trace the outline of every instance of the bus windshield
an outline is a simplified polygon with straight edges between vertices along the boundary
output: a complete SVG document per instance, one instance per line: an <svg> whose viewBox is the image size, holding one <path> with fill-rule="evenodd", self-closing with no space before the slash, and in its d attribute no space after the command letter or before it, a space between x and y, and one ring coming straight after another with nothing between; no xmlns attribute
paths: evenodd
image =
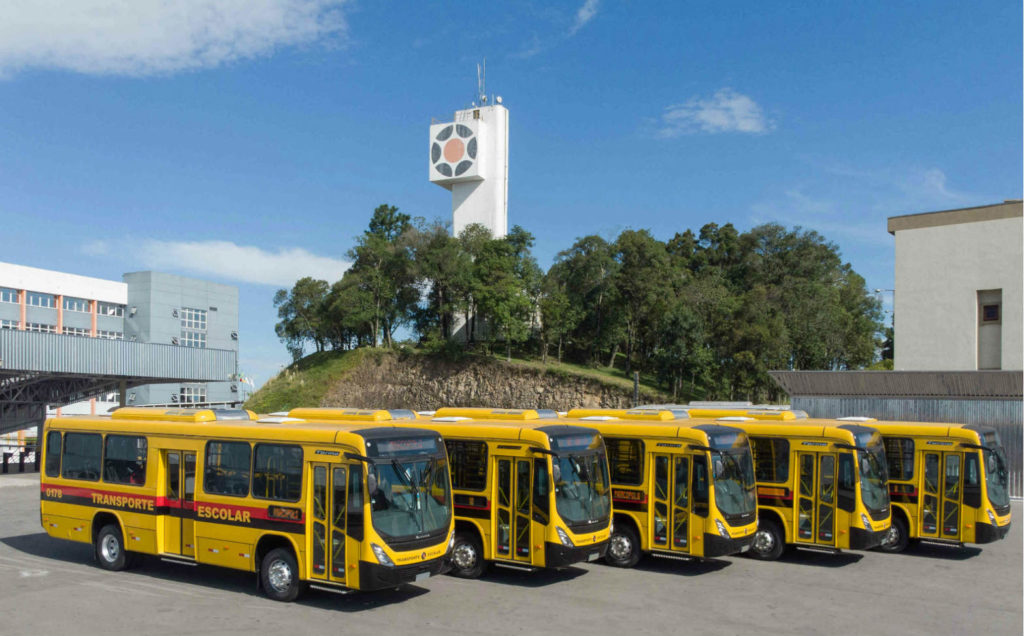
<svg viewBox="0 0 1024 636"><path fill-rule="evenodd" d="M418 456L401 458L377 458L371 466L368 479L372 488L370 495L372 524L382 537L396 540L425 537L446 529L449 523L450 501L448 466L446 458Z"/></svg>
<svg viewBox="0 0 1024 636"><path fill-rule="evenodd" d="M986 431L983 436L983 445L991 451L983 453L985 457L985 476L989 500L995 508L1006 508L1010 503L1008 488L1008 474L1005 453L1000 442L998 434L994 431Z"/></svg>
<svg viewBox="0 0 1024 636"><path fill-rule="evenodd" d="M571 527L591 524L606 520L610 513L611 506L608 469L604 450L580 454L566 453L552 459L559 470L555 488L556 509L564 521Z"/></svg>
<svg viewBox="0 0 1024 636"><path fill-rule="evenodd" d="M879 439L873 439L863 450L859 450L860 478L861 494L864 505L870 511L874 513L884 512L890 504L886 480L887 473L884 449Z"/></svg>
<svg viewBox="0 0 1024 636"><path fill-rule="evenodd" d="M713 457L715 502L719 510L727 518L745 515L756 511L756 491L752 457L749 447L720 453Z"/></svg>

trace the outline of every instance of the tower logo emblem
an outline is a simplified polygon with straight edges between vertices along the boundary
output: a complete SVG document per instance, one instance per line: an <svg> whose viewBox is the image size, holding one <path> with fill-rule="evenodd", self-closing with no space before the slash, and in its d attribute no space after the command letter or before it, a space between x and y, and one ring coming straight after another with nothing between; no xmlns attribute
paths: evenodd
<svg viewBox="0 0 1024 636"><path fill-rule="evenodd" d="M435 170L445 177L460 176L472 167L477 158L477 139L473 130L466 126L459 124L453 124L442 128L435 136L431 144L431 162Z"/></svg>

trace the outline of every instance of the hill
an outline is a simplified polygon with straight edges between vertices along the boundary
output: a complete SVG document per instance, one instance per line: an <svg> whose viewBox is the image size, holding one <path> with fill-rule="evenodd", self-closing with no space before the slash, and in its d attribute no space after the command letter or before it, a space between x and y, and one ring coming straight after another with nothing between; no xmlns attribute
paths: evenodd
<svg viewBox="0 0 1024 636"><path fill-rule="evenodd" d="M407 350L395 351L361 348L343 352L328 351L310 355L285 368L250 397L245 406L260 413L282 411L301 406L323 406L367 408L405 408L417 410L432 410L445 406L491 406L497 408L549 408L562 410L578 406L627 407L632 405L633 382L598 370L566 364L544 364L538 361L504 361L481 355L466 356L459 360ZM670 398L664 394L641 384L640 402L664 402Z"/></svg>

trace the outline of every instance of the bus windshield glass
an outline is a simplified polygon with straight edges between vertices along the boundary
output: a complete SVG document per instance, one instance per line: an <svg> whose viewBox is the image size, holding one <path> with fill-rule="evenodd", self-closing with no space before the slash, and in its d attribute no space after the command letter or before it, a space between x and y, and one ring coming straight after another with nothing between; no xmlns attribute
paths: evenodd
<svg viewBox="0 0 1024 636"><path fill-rule="evenodd" d="M570 452L563 453L552 459L558 468L555 492L556 509L563 520L572 528L606 521L610 513L611 500L606 456L603 448L596 452L592 451L578 454Z"/></svg>
<svg viewBox="0 0 1024 636"><path fill-rule="evenodd" d="M378 457L369 468L371 515L374 528L383 538L397 540L422 538L444 531L449 523L450 499L448 465L445 457L420 456L414 457Z"/></svg>
<svg viewBox="0 0 1024 636"><path fill-rule="evenodd" d="M875 434L877 438L863 446L857 445L865 450L859 450L860 478L861 494L864 505L870 511L874 513L880 513L886 510L890 504L886 482L887 471L883 445L880 438Z"/></svg>
<svg viewBox="0 0 1024 636"><path fill-rule="evenodd" d="M752 456L748 439L744 433L708 435L711 448L720 452L713 454L715 504L720 512L728 519L733 519L753 513L756 509L756 489Z"/></svg>
<svg viewBox="0 0 1024 636"><path fill-rule="evenodd" d="M1006 508L1010 503L1008 488L1008 475L1006 457L997 432L993 431L986 431L983 435L983 444L991 452L984 452L985 460L985 476L989 500L995 508Z"/></svg>

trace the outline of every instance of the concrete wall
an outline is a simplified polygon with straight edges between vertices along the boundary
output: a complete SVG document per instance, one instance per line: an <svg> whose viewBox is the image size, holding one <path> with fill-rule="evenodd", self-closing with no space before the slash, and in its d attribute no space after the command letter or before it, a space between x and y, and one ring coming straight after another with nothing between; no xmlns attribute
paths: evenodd
<svg viewBox="0 0 1024 636"><path fill-rule="evenodd" d="M1024 315L1024 281L1022 243L1024 228L1020 217L901 230L895 232L895 341L894 366L896 370L978 370L978 290L1002 289L1001 354L1001 369L1024 370Z"/></svg>
<svg viewBox="0 0 1024 636"><path fill-rule="evenodd" d="M124 320L126 340L133 337L142 342L170 344L176 339L181 342L182 331L181 316L183 308L207 310L206 348L238 351L238 340L230 335L238 330L238 291L236 287L159 272L137 272L123 275L128 288L128 309ZM169 404L180 394L181 384L160 384L135 388L135 404ZM237 400L240 393L231 390L232 382L207 383L207 402L228 402Z"/></svg>

